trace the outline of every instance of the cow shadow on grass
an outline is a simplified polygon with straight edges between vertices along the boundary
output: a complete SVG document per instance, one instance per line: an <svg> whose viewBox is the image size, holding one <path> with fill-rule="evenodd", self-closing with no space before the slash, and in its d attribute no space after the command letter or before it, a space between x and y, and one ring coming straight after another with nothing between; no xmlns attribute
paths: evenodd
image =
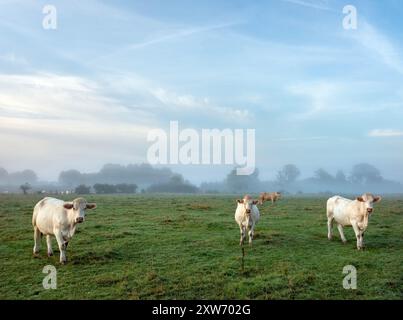
<svg viewBox="0 0 403 320"><path fill-rule="evenodd" d="M289 240L286 234L278 232L273 232L273 231L269 233L265 232L257 232L255 231L254 237L253 239L254 241L263 243L265 245L281 244Z"/></svg>
<svg viewBox="0 0 403 320"><path fill-rule="evenodd" d="M84 265L102 263L102 264L111 262L121 260L123 259L123 255L118 251L107 250L109 251L93 251L78 253L67 252L67 265ZM42 254L41 253L33 255L32 256L33 259L43 261L47 261L50 263L59 263L59 254L60 254L58 250L54 250L54 255L50 257L47 256L46 252Z"/></svg>
<svg viewBox="0 0 403 320"><path fill-rule="evenodd" d="M377 249L398 249L402 247L403 246L403 242L401 239L395 238L389 238L386 236L371 235L373 236L368 236L366 239L364 236L364 243L365 245L364 250Z"/></svg>
<svg viewBox="0 0 403 320"><path fill-rule="evenodd" d="M109 250L107 251L91 251L70 256L69 263L73 265L86 265L91 264L111 262L113 261L120 260L123 258L120 252L116 251Z"/></svg>

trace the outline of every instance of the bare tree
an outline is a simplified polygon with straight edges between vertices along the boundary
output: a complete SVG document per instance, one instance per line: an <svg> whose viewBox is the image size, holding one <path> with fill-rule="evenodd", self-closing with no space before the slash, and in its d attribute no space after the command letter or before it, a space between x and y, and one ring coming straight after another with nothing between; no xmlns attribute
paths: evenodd
<svg viewBox="0 0 403 320"><path fill-rule="evenodd" d="M23 192L24 195L26 195L28 191L29 190L31 189L31 185L28 183L26 183L22 185L21 184L20 188Z"/></svg>
<svg viewBox="0 0 403 320"><path fill-rule="evenodd" d="M300 175L300 171L295 165L291 164L286 164L277 174L277 181L280 185L284 185L295 182L299 175Z"/></svg>

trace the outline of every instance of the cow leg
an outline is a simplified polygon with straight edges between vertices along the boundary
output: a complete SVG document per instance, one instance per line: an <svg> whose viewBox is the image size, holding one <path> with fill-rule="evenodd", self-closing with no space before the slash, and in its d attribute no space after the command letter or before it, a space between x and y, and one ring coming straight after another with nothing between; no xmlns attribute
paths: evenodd
<svg viewBox="0 0 403 320"><path fill-rule="evenodd" d="M364 248L364 240L363 242L364 238L364 232L361 232L361 248Z"/></svg>
<svg viewBox="0 0 403 320"><path fill-rule="evenodd" d="M340 224L338 224L338 230L340 234L341 239L343 243L346 243L347 241L344 235L343 226Z"/></svg>
<svg viewBox="0 0 403 320"><path fill-rule="evenodd" d="M47 253L49 257L52 256L53 256L52 243L51 235L47 235L46 237L47 245Z"/></svg>
<svg viewBox="0 0 403 320"><path fill-rule="evenodd" d="M252 225L250 229L248 234L249 236L249 245L252 245L252 242L254 234L254 225Z"/></svg>
<svg viewBox="0 0 403 320"><path fill-rule="evenodd" d="M363 248L362 245L362 237L361 232L357 224L355 223L352 224L357 240L357 249L360 250Z"/></svg>
<svg viewBox="0 0 403 320"><path fill-rule="evenodd" d="M333 234L333 217L328 217L328 223L327 221L328 229L328 239L331 240L332 240Z"/></svg>
<svg viewBox="0 0 403 320"><path fill-rule="evenodd" d="M240 245L243 245L243 243L245 236L245 231L243 226L240 226L240 235L241 233L240 241Z"/></svg>
<svg viewBox="0 0 403 320"><path fill-rule="evenodd" d="M67 261L66 256L66 245L62 235L60 231L56 231L58 232L55 232L55 236L57 241L60 252L60 263L62 264L66 264Z"/></svg>
<svg viewBox="0 0 403 320"><path fill-rule="evenodd" d="M35 226L34 229L34 245L33 252L34 254L38 254L40 249L41 241L41 233L38 228L38 227Z"/></svg>

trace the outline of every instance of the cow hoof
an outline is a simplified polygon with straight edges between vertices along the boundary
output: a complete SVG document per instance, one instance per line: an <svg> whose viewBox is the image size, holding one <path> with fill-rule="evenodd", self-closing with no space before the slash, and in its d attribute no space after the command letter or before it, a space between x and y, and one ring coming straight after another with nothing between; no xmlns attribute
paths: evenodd
<svg viewBox="0 0 403 320"><path fill-rule="evenodd" d="M53 256L53 252L49 252L47 253L48 257L49 257Z"/></svg>
<svg viewBox="0 0 403 320"><path fill-rule="evenodd" d="M60 261L60 264L65 265L67 264L67 262L65 259L64 261Z"/></svg>
<svg viewBox="0 0 403 320"><path fill-rule="evenodd" d="M347 242L346 240L343 241L342 239L342 242L344 245L348 243Z"/></svg>

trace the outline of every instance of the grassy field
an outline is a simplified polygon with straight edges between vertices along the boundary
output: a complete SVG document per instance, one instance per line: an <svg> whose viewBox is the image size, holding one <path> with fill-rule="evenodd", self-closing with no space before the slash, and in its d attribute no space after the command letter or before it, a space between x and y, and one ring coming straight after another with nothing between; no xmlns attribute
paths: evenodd
<svg viewBox="0 0 403 320"><path fill-rule="evenodd" d="M80 226L67 251L68 265L59 265L57 245L54 239L55 256L48 258L46 254L46 242L43 238L41 253L37 258L32 256L33 236L31 221L33 206L41 197L31 196L1 195L0 200L0 299L403 299L403 198L384 198L376 208L365 236L366 247L364 251L356 251L354 234L351 228L346 229L347 245L342 245L335 227L335 238L331 243L327 239L327 233L324 198L285 198L274 205L267 203L260 207L261 219L257 225L255 239L252 247L246 245L243 271L239 238L239 230L234 220L235 196L88 196L88 200L97 202L98 209L88 212L86 222ZM58 272L58 289L46 291L42 286L43 277L42 268L49 264L55 265ZM342 285L343 275L342 270L345 265L353 265L358 269L358 290L345 290Z"/></svg>

